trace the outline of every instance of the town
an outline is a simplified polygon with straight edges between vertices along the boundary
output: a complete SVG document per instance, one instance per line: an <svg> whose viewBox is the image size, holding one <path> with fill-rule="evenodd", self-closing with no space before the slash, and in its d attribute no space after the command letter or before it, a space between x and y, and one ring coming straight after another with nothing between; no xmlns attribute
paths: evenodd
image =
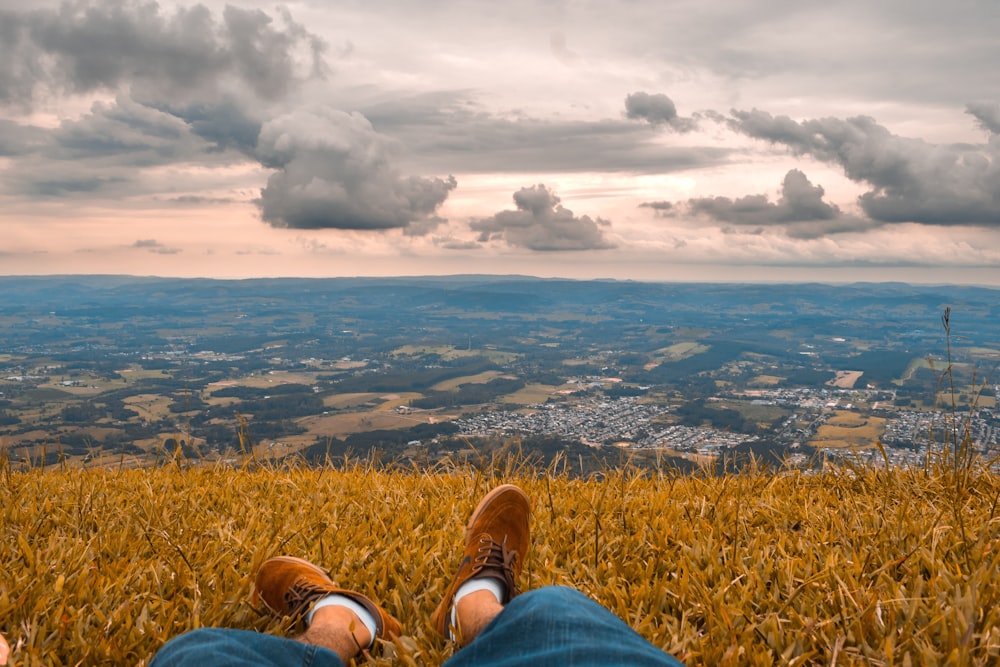
<svg viewBox="0 0 1000 667"><path fill-rule="evenodd" d="M987 460L1000 453L996 369L1000 353L993 291L959 287L947 295L967 311L967 330L943 358L948 341L929 327L942 296L889 285L877 288L877 299L899 298L898 311L863 307L873 290L870 286L718 286L459 278L421 283L294 280L220 284L181 280L92 282L87 301L66 300L57 279L35 279L7 287L11 298L0 307L6 334L0 342L0 455L22 464L78 463L127 457L138 466L176 455L214 462L251 445L272 457L380 450L380 456L422 461L517 436L534 436L594 450L619 451L635 459L654 451L702 467L739 453L752 453L780 466L814 469L830 461L916 467L960 442ZM809 309L808 325L801 323L798 308ZM697 313L697 327L683 325ZM851 294L850 311L839 303Z"/></svg>

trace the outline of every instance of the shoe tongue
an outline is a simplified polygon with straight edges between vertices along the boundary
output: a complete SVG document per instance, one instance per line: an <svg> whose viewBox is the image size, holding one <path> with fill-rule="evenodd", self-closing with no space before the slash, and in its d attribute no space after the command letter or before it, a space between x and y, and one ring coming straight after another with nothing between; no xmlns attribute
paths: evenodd
<svg viewBox="0 0 1000 667"><path fill-rule="evenodd" d="M487 577L495 579L503 583L505 587L504 604L517 594L516 583L514 579L514 565L517 555L516 551L507 549L506 544L500 544L490 538L490 553L482 564L476 575L477 578Z"/></svg>
<svg viewBox="0 0 1000 667"><path fill-rule="evenodd" d="M286 603L290 612L294 615L300 615L304 610L304 608L317 599L331 593L328 589L317 584L309 583L301 583L290 588L286 594Z"/></svg>

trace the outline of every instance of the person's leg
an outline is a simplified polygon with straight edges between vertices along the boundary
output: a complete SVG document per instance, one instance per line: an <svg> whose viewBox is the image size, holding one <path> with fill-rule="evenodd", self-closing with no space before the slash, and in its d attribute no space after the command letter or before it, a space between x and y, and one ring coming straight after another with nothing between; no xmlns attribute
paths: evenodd
<svg viewBox="0 0 1000 667"><path fill-rule="evenodd" d="M150 667L191 667L205 665L216 667L342 667L345 663L332 651L321 646L308 644L293 639L244 630L220 628L201 628L181 635L167 642L153 658Z"/></svg>
<svg viewBox="0 0 1000 667"><path fill-rule="evenodd" d="M682 663L651 644L610 611L574 589L554 586L527 592L511 600L475 638L445 663L447 667L504 667L549 665L561 667L565 665L603 667L619 665L682 667Z"/></svg>
<svg viewBox="0 0 1000 667"><path fill-rule="evenodd" d="M264 562L256 575L254 598L276 617L297 617L305 620L307 629L298 639L302 643L318 645L337 653L344 663L373 647L376 639L391 640L401 634L401 623L363 594L337 587L324 570L313 564L295 557L279 556Z"/></svg>
<svg viewBox="0 0 1000 667"><path fill-rule="evenodd" d="M432 623L439 633L465 646L446 663L450 667L511 667L523 665L601 665L646 665L683 667L677 660L653 646L608 610L575 590L562 587L547 587L518 596L517 582L530 544L529 524L530 502L524 492L512 485L503 485L488 493L475 509L465 530L465 551L457 572L446 593L432 616Z"/></svg>
<svg viewBox="0 0 1000 667"><path fill-rule="evenodd" d="M254 599L275 617L292 617L304 620L306 629L299 637L290 639L248 631L211 628L195 630L171 640L155 656L152 664L161 667L180 665L222 664L234 667L253 665L281 667L296 665L329 665L338 667L374 647L376 639L390 640L401 635L401 623L364 595L337 587L325 572L313 564L298 558L283 556L267 560L257 572Z"/></svg>
<svg viewBox="0 0 1000 667"><path fill-rule="evenodd" d="M506 484L493 489L480 502L473 512L465 530L465 550L457 571L446 593L431 616L432 624L440 634L461 644L469 643L518 592L518 581L530 543L529 521L530 501L523 491L514 485Z"/></svg>

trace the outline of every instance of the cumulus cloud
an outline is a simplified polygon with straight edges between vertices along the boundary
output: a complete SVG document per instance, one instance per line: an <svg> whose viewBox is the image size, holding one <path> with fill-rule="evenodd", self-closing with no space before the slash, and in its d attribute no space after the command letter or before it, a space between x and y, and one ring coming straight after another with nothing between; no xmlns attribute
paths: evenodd
<svg viewBox="0 0 1000 667"><path fill-rule="evenodd" d="M560 204L560 198L542 184L523 188L514 193L513 198L517 209L502 211L488 218L476 220L470 223L472 230L480 232L479 241L504 240L508 245L538 251L558 251L603 249L615 247L604 237L604 228L610 227L610 222L601 218L593 219L586 215L578 217Z"/></svg>
<svg viewBox="0 0 1000 667"><path fill-rule="evenodd" d="M219 21L204 4L178 8L168 15L155 3L119 0L110 2L65 2L56 9L36 9L24 11L0 11L0 102L27 105L46 92L79 94L131 85L138 97L171 98L210 90L222 80L235 80L265 99L274 99L286 94L295 81L324 72L325 42L292 20L287 11L278 10L278 20L263 11L226 6Z"/></svg>
<svg viewBox="0 0 1000 667"><path fill-rule="evenodd" d="M966 112L975 117L978 123L982 128L995 135L1000 135L1000 103L971 103L966 106Z"/></svg>
<svg viewBox="0 0 1000 667"><path fill-rule="evenodd" d="M782 226L790 236L801 238L815 238L826 234L864 229L873 226L871 222L844 215L837 206L823 201L824 190L821 186L812 184L803 172L793 168L784 177L778 202L772 203L766 194L750 195L735 199L725 197L695 198L687 202L688 209L692 214L705 216L715 221L742 226L757 226L762 228Z"/></svg>
<svg viewBox="0 0 1000 667"><path fill-rule="evenodd" d="M41 128L0 120L0 155L18 156L16 169L7 169L0 190L16 195L51 197L125 197L147 193L153 182L143 179L143 170L168 165L224 166L253 159L262 122L300 82L325 75L324 42L293 20L287 11L279 8L273 14L230 6L216 13L202 5L164 9L156 3L131 0L83 1L47 8L0 11L0 103L31 110L36 101L58 99L63 95L101 95L86 114L62 119L57 127Z"/></svg>
<svg viewBox="0 0 1000 667"><path fill-rule="evenodd" d="M655 126L667 126L678 132L687 132L695 129L696 125L694 119L679 117L674 102L664 94L651 94L639 91L628 95L625 100L625 114L627 118L637 120L644 120Z"/></svg>
<svg viewBox="0 0 1000 667"><path fill-rule="evenodd" d="M401 228L427 221L458 184L452 175L444 179L401 175L391 162L391 143L376 131L363 115L326 108L297 111L268 121L261 129L256 155L264 166L278 170L270 176L258 202L264 220L274 226L307 229L331 228L361 230Z"/></svg>
<svg viewBox="0 0 1000 667"><path fill-rule="evenodd" d="M1000 195L996 185L1000 180L1000 143L937 145L920 140L894 135L871 118L862 116L846 119L826 118L797 122L786 116L775 116L763 111L732 111L731 127L750 136L786 146L797 154L810 155L822 161L840 165L849 179L868 184L873 188L859 197L859 203L864 212L875 221L886 223L911 222L941 225L978 225L988 227L1000 227ZM989 109L978 107L972 112L981 123L990 123Z"/></svg>

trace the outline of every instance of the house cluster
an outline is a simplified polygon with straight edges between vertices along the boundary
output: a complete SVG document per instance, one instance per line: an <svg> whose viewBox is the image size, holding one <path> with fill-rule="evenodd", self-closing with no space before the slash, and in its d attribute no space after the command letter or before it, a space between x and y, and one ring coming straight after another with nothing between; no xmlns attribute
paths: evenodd
<svg viewBox="0 0 1000 667"><path fill-rule="evenodd" d="M967 437L977 451L983 452L1000 450L1000 420L992 410L979 410L952 413L945 411L921 412L900 411L895 418L887 422L882 440L885 445L897 447L901 446L915 448L932 448L950 443L960 442Z"/></svg>
<svg viewBox="0 0 1000 667"><path fill-rule="evenodd" d="M591 444L622 441L634 442L646 438L650 423L658 417L668 411L668 407L638 402L633 396L613 399L591 399L575 404L553 403L532 405L527 412L500 411L486 412L461 418L455 421L465 435L484 436L500 432L513 432L558 435Z"/></svg>
<svg viewBox="0 0 1000 667"><path fill-rule="evenodd" d="M530 406L531 412L496 411L467 416L454 421L466 436L486 436L497 433L524 433L556 435L595 445L606 443L626 444L638 448L667 448L688 452L711 453L757 438L749 435L713 429L659 423L658 418L669 411L669 407L639 402L634 396L614 399L592 399L576 404L553 403Z"/></svg>

